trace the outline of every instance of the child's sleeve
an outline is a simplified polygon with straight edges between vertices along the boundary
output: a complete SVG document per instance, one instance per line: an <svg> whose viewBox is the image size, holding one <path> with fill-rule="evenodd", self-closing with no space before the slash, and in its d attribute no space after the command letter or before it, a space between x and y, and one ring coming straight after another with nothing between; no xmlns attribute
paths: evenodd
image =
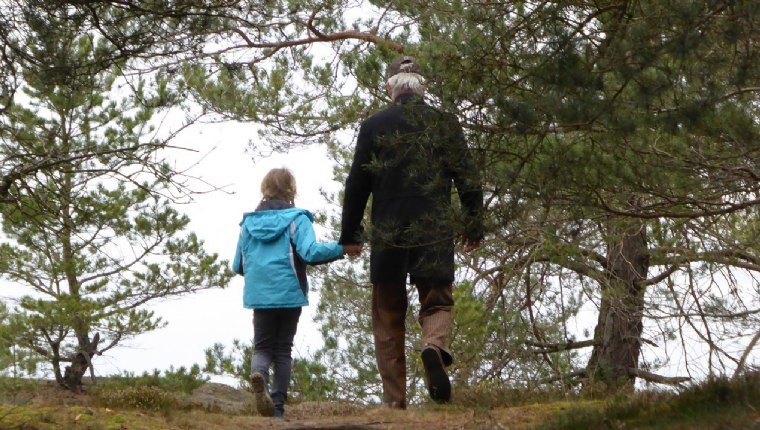
<svg viewBox="0 0 760 430"><path fill-rule="evenodd" d="M244 263L243 250L244 230L245 230L242 226L237 244L235 256L233 260L232 266L232 270L236 273L240 275L244 275Z"/></svg>
<svg viewBox="0 0 760 430"><path fill-rule="evenodd" d="M307 264L314 265L326 263L343 258L343 246L335 242L317 242L312 223L306 215L299 216L293 221L295 230L292 234L292 241L298 254Z"/></svg>

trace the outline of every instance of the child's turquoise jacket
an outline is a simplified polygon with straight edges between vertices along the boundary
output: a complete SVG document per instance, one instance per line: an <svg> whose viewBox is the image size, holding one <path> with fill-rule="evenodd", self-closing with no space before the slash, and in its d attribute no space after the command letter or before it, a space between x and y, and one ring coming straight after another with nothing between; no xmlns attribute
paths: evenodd
<svg viewBox="0 0 760 430"><path fill-rule="evenodd" d="M308 285L305 268L306 264L322 264L342 258L343 246L334 242L317 242L312 223L314 217L308 210L297 208L288 208L277 210L258 210L254 212L245 213L240 224L241 229L236 252L232 265L234 271L244 276L245 282L243 297L244 307L253 309L262 308L286 308L299 307L308 305Z"/></svg>

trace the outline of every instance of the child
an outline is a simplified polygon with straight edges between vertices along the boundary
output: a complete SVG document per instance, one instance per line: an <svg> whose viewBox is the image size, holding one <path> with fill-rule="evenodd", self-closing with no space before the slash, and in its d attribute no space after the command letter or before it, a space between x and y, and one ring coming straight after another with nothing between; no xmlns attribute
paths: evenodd
<svg viewBox="0 0 760 430"><path fill-rule="evenodd" d="M302 307L308 305L308 284L306 276L306 264L316 264L325 263L342 258L344 251L343 246L335 242L317 243L312 223L313 217L309 211L293 207L296 188L295 178L287 168L271 169L263 179L261 185L262 200L254 212L245 213L241 222L241 230L232 269L245 278L244 293L244 307L253 309L254 345L251 367L251 380L258 412L263 416L283 417L292 364L291 352ZM270 387L269 380L269 368L273 363L274 369Z"/></svg>

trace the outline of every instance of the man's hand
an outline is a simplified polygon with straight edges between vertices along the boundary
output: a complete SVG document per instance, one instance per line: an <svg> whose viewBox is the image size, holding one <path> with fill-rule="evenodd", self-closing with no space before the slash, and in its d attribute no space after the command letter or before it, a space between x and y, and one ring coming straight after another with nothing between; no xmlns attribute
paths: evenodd
<svg viewBox="0 0 760 430"><path fill-rule="evenodd" d="M343 245L344 253L350 257L355 257L361 254L363 248L363 244L345 244Z"/></svg>
<svg viewBox="0 0 760 430"><path fill-rule="evenodd" d="M472 241L466 238L464 238L464 252L468 253L480 247L480 240Z"/></svg>

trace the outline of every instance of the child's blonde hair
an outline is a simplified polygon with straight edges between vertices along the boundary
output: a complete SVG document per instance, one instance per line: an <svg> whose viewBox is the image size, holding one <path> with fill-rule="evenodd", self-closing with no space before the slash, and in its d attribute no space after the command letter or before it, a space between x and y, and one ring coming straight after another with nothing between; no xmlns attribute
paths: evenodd
<svg viewBox="0 0 760 430"><path fill-rule="evenodd" d="M296 181L294 176L290 170L286 168L274 168L267 173L262 180L261 185L262 200L282 200L293 204L296 193Z"/></svg>

